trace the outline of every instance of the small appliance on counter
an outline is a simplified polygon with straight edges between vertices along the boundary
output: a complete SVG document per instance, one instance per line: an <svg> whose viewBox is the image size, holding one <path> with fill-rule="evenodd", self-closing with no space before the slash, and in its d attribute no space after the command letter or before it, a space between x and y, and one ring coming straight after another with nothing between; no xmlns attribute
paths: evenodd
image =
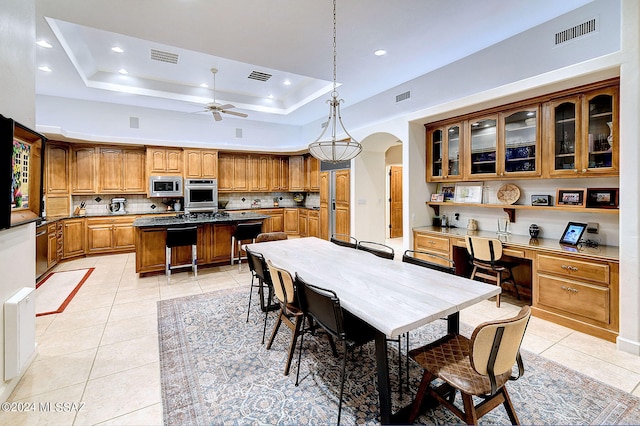
<svg viewBox="0 0 640 426"><path fill-rule="evenodd" d="M126 214L125 203L126 205L126 198L123 198L119 197L117 198L112 198L110 203L107 206L107 208L111 214Z"/></svg>

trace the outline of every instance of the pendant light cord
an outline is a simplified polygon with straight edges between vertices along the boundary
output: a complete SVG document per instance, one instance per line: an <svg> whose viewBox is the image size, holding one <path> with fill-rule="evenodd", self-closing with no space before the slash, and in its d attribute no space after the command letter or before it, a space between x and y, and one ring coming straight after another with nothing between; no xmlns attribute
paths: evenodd
<svg viewBox="0 0 640 426"><path fill-rule="evenodd" d="M336 21L336 0L333 0L333 93L334 97L337 97L337 90L336 92L337 84L337 45L336 38L337 40L336 33L337 35L336 26L337 28Z"/></svg>

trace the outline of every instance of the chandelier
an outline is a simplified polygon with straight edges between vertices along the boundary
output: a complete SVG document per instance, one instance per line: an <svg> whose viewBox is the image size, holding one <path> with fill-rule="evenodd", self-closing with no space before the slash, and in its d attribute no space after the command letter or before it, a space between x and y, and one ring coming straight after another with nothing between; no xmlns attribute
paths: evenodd
<svg viewBox="0 0 640 426"><path fill-rule="evenodd" d="M336 60L337 56L336 49L336 0L333 0L333 89L331 93L331 99L327 100L329 107L329 117L327 122L319 137L308 146L311 155L322 161L333 163L344 161L348 161L356 157L362 151L362 146L346 130L342 121L340 110L340 104L344 99L338 99L337 84ZM336 139L336 134L339 126L347 137L339 140ZM321 140L327 131L330 128L330 138Z"/></svg>

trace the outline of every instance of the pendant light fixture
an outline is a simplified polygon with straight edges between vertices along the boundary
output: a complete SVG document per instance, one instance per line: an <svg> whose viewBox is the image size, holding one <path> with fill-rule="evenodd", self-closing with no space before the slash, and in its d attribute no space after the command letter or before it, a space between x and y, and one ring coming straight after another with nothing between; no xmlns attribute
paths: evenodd
<svg viewBox="0 0 640 426"><path fill-rule="evenodd" d="M318 138L308 146L310 154L322 161L333 163L348 161L356 157L362 151L362 146L348 133L343 124L340 112L340 104L344 99L338 99L337 84L337 68L336 61L337 57L336 48L336 0L333 0L333 89L331 93L331 99L326 100L330 107L329 117L325 127ZM339 125L346 137L337 141L336 136ZM330 129L330 138L322 139L328 129Z"/></svg>

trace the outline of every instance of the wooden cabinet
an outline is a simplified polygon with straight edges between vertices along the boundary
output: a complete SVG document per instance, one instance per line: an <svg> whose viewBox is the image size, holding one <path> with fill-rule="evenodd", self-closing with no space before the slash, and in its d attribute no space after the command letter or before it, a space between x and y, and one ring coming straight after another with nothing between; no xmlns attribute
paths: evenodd
<svg viewBox="0 0 640 426"><path fill-rule="evenodd" d="M170 175L181 175L183 167L182 149L157 147L148 147L146 151L146 162L147 176Z"/></svg>
<svg viewBox="0 0 640 426"><path fill-rule="evenodd" d="M444 257L448 259L450 258L450 240L446 237L439 237L414 231L414 250L422 251ZM437 257L433 257L416 254L416 257L445 266L450 266L448 262L438 259Z"/></svg>
<svg viewBox="0 0 640 426"><path fill-rule="evenodd" d="M464 144L464 129L462 121L427 129L427 181L454 181L461 180L463 176Z"/></svg>
<svg viewBox="0 0 640 426"><path fill-rule="evenodd" d="M254 154L249 156L249 168L248 172L249 180L249 191L266 192L270 191L271 173L271 157L267 155Z"/></svg>
<svg viewBox="0 0 640 426"><path fill-rule="evenodd" d="M330 206L329 202L330 180L330 176L329 172L325 171L320 173L320 190L319 194L320 202L320 207L319 211L320 217L320 233L319 238L327 240L330 238L329 231L329 222Z"/></svg>
<svg viewBox="0 0 640 426"><path fill-rule="evenodd" d="M335 232L337 234L351 235L350 228L350 170L338 170L335 173Z"/></svg>
<svg viewBox="0 0 640 426"><path fill-rule="evenodd" d="M63 258L68 258L85 254L85 218L79 219L67 219L63 221Z"/></svg>
<svg viewBox="0 0 640 426"><path fill-rule="evenodd" d="M289 160L289 180L288 187L289 191L305 191L305 167L304 157L300 155L301 156L290 156L288 162Z"/></svg>
<svg viewBox="0 0 640 426"><path fill-rule="evenodd" d="M291 235L295 235L299 233L298 212L299 208L285 208L283 210L284 228L284 232Z"/></svg>
<svg viewBox="0 0 640 426"><path fill-rule="evenodd" d="M542 253L537 255L537 268L533 284L533 308L538 316L611 341L615 341L618 329L618 290L619 264L615 262L587 259L572 256Z"/></svg>
<svg viewBox="0 0 640 426"><path fill-rule="evenodd" d="M218 191L249 191L248 171L249 159L249 154L234 154L220 153L218 156L219 177L218 175Z"/></svg>
<svg viewBox="0 0 640 426"><path fill-rule="evenodd" d="M53 223L47 226L47 269L49 269L55 265L59 261L58 254L58 239L57 224Z"/></svg>
<svg viewBox="0 0 640 426"><path fill-rule="evenodd" d="M560 177L616 176L619 174L618 109L619 96L617 87L611 87L592 91L586 93L553 100L547 104L547 113L549 124L546 140L548 151L549 177Z"/></svg>
<svg viewBox="0 0 640 426"><path fill-rule="evenodd" d="M69 195L69 147L65 144L60 144L53 142L46 143L46 155L45 159L46 169L46 183L45 190L47 195Z"/></svg>
<svg viewBox="0 0 640 426"><path fill-rule="evenodd" d="M305 189L311 192L320 192L320 160L308 154L305 158Z"/></svg>
<svg viewBox="0 0 640 426"><path fill-rule="evenodd" d="M121 251L129 251L135 249L135 234L133 224L136 217L132 216L127 217L111 218L110 217L90 218L86 218L87 236L87 253L107 253Z"/></svg>
<svg viewBox="0 0 640 426"><path fill-rule="evenodd" d="M98 177L96 148L92 146L73 145L71 149L71 193L80 195L85 194L93 194L97 193L97 183Z"/></svg>
<svg viewBox="0 0 640 426"><path fill-rule="evenodd" d="M107 194L110 193L146 193L145 158L145 151L136 149L112 148L99 148L99 179L98 192Z"/></svg>
<svg viewBox="0 0 640 426"><path fill-rule="evenodd" d="M300 237L304 237L308 236L308 210L303 208L299 209L298 216L298 232Z"/></svg>
<svg viewBox="0 0 640 426"><path fill-rule="evenodd" d="M184 179L199 178L218 178L218 152L214 150L198 149L185 149L183 153L184 161Z"/></svg>
<svg viewBox="0 0 640 426"><path fill-rule="evenodd" d="M498 173L498 117L496 113L492 115L485 116L469 121L469 159L466 174L468 178L472 179L497 177Z"/></svg>
<svg viewBox="0 0 640 426"><path fill-rule="evenodd" d="M284 232L284 213L283 209L264 209L259 211L261 213L270 216L270 218L268 218L263 221L262 232Z"/></svg>
<svg viewBox="0 0 640 426"><path fill-rule="evenodd" d="M320 238L320 214L319 210L308 210L307 213L308 217L307 232L307 236Z"/></svg>
<svg viewBox="0 0 640 426"><path fill-rule="evenodd" d="M500 160L498 164L498 176L512 178L541 176L541 153L540 108L537 104L500 113L499 127L500 131L498 156Z"/></svg>
<svg viewBox="0 0 640 426"><path fill-rule="evenodd" d="M289 158L281 156L273 156L272 159L272 168L270 190L275 191L289 191Z"/></svg>

